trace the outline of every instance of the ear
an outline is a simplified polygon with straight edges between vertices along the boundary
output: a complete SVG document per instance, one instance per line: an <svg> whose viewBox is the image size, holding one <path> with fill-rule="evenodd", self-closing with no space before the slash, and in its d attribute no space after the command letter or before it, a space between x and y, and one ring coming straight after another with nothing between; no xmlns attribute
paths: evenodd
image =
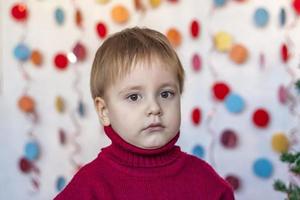
<svg viewBox="0 0 300 200"><path fill-rule="evenodd" d="M107 106L104 99L100 97L96 97L94 101L98 116L99 116L100 121L103 126L107 126L110 125L110 121L108 115L108 111Z"/></svg>

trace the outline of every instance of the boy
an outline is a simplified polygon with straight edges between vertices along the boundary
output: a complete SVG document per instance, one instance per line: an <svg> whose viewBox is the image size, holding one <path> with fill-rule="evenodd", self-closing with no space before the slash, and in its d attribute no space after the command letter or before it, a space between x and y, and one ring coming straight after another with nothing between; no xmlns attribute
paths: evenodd
<svg viewBox="0 0 300 200"><path fill-rule="evenodd" d="M96 159L79 170L68 185L55 199L74 199L128 200L233 200L234 198L232 190L228 183L221 178L207 163L191 155L184 153L175 144L179 136L180 122L180 99L183 89L184 71L177 55L165 36L158 32L150 29L137 27L124 30L113 35L105 41L96 53L91 73L91 92L99 118L105 132L112 142L110 146L103 148Z"/></svg>

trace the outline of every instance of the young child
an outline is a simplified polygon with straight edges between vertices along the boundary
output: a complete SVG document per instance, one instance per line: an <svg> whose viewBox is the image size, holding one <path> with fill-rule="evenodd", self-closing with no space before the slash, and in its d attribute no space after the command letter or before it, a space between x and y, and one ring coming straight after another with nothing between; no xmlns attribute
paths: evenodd
<svg viewBox="0 0 300 200"><path fill-rule="evenodd" d="M224 180L204 161L181 151L180 147L175 145L179 135L181 116L180 100L184 84L184 70L176 53L164 35L151 29L134 27L116 33L107 39L97 51L92 68L90 86L96 109L105 132L112 142L110 146L102 149L97 158L80 169L63 191L54 199L59 200L84 200L88 199L111 200L234 200L234 194L228 183Z"/></svg>

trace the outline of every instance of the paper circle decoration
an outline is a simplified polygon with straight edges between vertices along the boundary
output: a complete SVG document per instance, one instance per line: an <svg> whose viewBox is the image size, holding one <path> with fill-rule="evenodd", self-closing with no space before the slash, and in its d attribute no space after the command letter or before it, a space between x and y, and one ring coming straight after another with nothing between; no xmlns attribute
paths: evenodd
<svg viewBox="0 0 300 200"><path fill-rule="evenodd" d="M244 110L245 104L245 103L242 97L236 94L231 93L231 94L228 95L225 100L225 105L228 111L232 113L239 113Z"/></svg>
<svg viewBox="0 0 300 200"><path fill-rule="evenodd" d="M30 161L36 160L39 156L40 152L40 149L38 143L35 141L31 141L27 143L25 147L25 157Z"/></svg>
<svg viewBox="0 0 300 200"><path fill-rule="evenodd" d="M58 53L54 58L54 63L57 69L61 70L65 70L67 67L69 63L67 56L63 53Z"/></svg>
<svg viewBox="0 0 300 200"><path fill-rule="evenodd" d="M55 13L54 17L55 15L55 20L58 25L63 25L65 20L65 14L63 9L61 8L57 8L55 9Z"/></svg>
<svg viewBox="0 0 300 200"><path fill-rule="evenodd" d="M161 2L161 0L149 0L150 4L153 8L158 8L156 7L160 6Z"/></svg>
<svg viewBox="0 0 300 200"><path fill-rule="evenodd" d="M235 191L239 190L241 183L240 179L236 176L234 175L229 175L225 177L225 180L231 185L234 190Z"/></svg>
<svg viewBox="0 0 300 200"><path fill-rule="evenodd" d="M192 150L192 154L198 157L199 158L203 158L205 153L205 152L204 148L200 145L196 145Z"/></svg>
<svg viewBox="0 0 300 200"><path fill-rule="evenodd" d="M293 1L292 5L296 13L296 14L300 15L300 0L293 0Z"/></svg>
<svg viewBox="0 0 300 200"><path fill-rule="evenodd" d="M192 64L194 71L200 71L202 66L202 61L200 55L196 54L194 54L192 58Z"/></svg>
<svg viewBox="0 0 300 200"><path fill-rule="evenodd" d="M14 49L14 54L15 58L19 60L20 61L25 61L29 59L27 58L29 58L31 54L30 50L27 45L23 44L24 43L19 43Z"/></svg>
<svg viewBox="0 0 300 200"><path fill-rule="evenodd" d="M254 17L254 21L256 26L259 27L265 27L267 24L269 20L269 14L267 10L263 8L258 8L255 12Z"/></svg>
<svg viewBox="0 0 300 200"><path fill-rule="evenodd" d="M227 129L224 131L223 132L221 136L221 144L226 148L231 149L236 147L238 142L238 137L236 133L233 130Z"/></svg>
<svg viewBox="0 0 300 200"><path fill-rule="evenodd" d="M25 173L29 173L32 169L33 167L31 161L30 162L27 158L23 157L19 160L19 167L21 171L21 172Z"/></svg>
<svg viewBox="0 0 300 200"><path fill-rule="evenodd" d="M180 46L182 39L180 32L176 29L175 28L171 28L168 30L166 35L171 44L175 47L176 47Z"/></svg>
<svg viewBox="0 0 300 200"><path fill-rule="evenodd" d="M201 122L201 110L198 108L194 108L192 111L192 121L194 125L199 125Z"/></svg>
<svg viewBox="0 0 300 200"><path fill-rule="evenodd" d="M26 113L29 113L34 112L35 108L35 102L32 97L25 95L21 97L18 102L18 107L19 105L20 110Z"/></svg>
<svg viewBox="0 0 300 200"><path fill-rule="evenodd" d="M264 158L260 158L256 160L253 165L253 170L255 175L261 178L268 178L272 175L273 171L273 166L272 164L268 159Z"/></svg>
<svg viewBox="0 0 300 200"><path fill-rule="evenodd" d="M227 0L214 0L214 4L217 8L218 7L224 6Z"/></svg>
<svg viewBox="0 0 300 200"><path fill-rule="evenodd" d="M66 185L66 181L64 177L60 176L59 178L58 176L56 183L56 187L57 191L61 191L65 186Z"/></svg>
<svg viewBox="0 0 300 200"><path fill-rule="evenodd" d="M248 57L248 49L247 51L246 47L241 44L235 44L230 51L229 56L231 60L237 64L242 64L246 62Z"/></svg>
<svg viewBox="0 0 300 200"><path fill-rule="evenodd" d="M262 108L258 108L260 109L257 109L254 113L252 118L255 125L260 128L266 128L268 126L270 119L270 117L268 111Z"/></svg>
<svg viewBox="0 0 300 200"><path fill-rule="evenodd" d="M21 3L17 3L16 5L15 3L11 9L11 14L14 19L18 21L24 21L26 20L28 16L28 12L26 4Z"/></svg>
<svg viewBox="0 0 300 200"><path fill-rule="evenodd" d="M200 30L200 26L197 20L193 20L191 23L190 28L190 30L192 38L197 38L199 35Z"/></svg>
<svg viewBox="0 0 300 200"><path fill-rule="evenodd" d="M96 26L96 30L98 35L101 39L105 38L107 34L107 28L105 24L101 22L99 22Z"/></svg>
<svg viewBox="0 0 300 200"><path fill-rule="evenodd" d="M288 151L289 147L289 141L287 137L284 133L277 133L272 136L272 148L275 152L280 153L284 153Z"/></svg>
<svg viewBox="0 0 300 200"><path fill-rule="evenodd" d="M222 82L216 82L213 86L212 90L213 90L214 97L218 100L223 101L230 92L230 88L229 87L226 83Z"/></svg>
<svg viewBox="0 0 300 200"><path fill-rule="evenodd" d="M111 11L111 16L114 22L119 23L117 24L122 24L127 22L129 18L129 12L127 8L125 6L121 5L117 5L113 7Z"/></svg>
<svg viewBox="0 0 300 200"><path fill-rule="evenodd" d="M39 66L42 64L43 60L43 58L41 52L37 50L33 50L31 53L31 61L34 65Z"/></svg>
<svg viewBox="0 0 300 200"><path fill-rule="evenodd" d="M232 47L232 36L225 32L218 32L214 37L214 42L215 46L218 51L225 52L229 51Z"/></svg>
<svg viewBox="0 0 300 200"><path fill-rule="evenodd" d="M86 57L86 48L82 43L78 42L73 49L73 52L76 57L78 61L84 61Z"/></svg>

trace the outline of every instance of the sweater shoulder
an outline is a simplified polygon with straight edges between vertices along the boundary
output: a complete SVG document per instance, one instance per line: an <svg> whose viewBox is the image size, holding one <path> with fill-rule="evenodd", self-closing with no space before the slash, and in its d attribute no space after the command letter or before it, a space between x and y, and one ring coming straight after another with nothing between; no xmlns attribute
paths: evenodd
<svg viewBox="0 0 300 200"><path fill-rule="evenodd" d="M94 199L95 192L94 191L96 190L101 191L102 188L103 190L103 184L101 184L101 174L97 172L99 172L99 164L98 158L96 158L79 169L77 173L74 175L70 181L65 187L55 198L55 200L74 199ZM97 176L97 180L95 179Z"/></svg>
<svg viewBox="0 0 300 200"><path fill-rule="evenodd" d="M220 195L220 199L230 199L230 200L234 199L233 191L231 185L219 175L211 165L205 161L195 156L185 153L187 158L186 159L187 161L188 171L198 178L197 179L206 181L205 182L206 188L209 190L214 191L213 193Z"/></svg>

